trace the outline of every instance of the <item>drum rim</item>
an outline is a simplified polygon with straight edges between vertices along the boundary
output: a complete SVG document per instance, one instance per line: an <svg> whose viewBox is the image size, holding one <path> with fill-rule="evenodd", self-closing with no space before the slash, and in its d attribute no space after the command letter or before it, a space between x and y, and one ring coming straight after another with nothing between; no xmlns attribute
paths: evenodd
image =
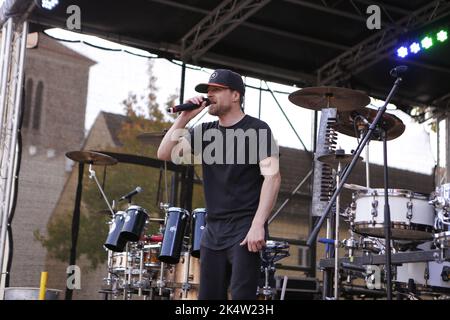
<svg viewBox="0 0 450 320"><path fill-rule="evenodd" d="M399 230L403 230L418 231L426 233L430 235L427 239L422 237L418 238L411 238L405 240L428 240L433 239L433 226L421 224L414 223L396 222L391 222L391 229ZM381 238L377 235L374 235L366 232L362 233L358 228L374 229L378 230L384 228L384 223L376 223L374 224L370 222L364 221L359 222L355 222L354 232L360 234L367 235L372 237ZM392 240L395 238L391 236ZM404 240L406 239L397 239L400 240ZM380 237L383 238L385 237Z"/></svg>
<svg viewBox="0 0 450 320"><path fill-rule="evenodd" d="M187 214L188 215L190 215L189 211L186 209L179 207L169 207L168 210L168 212L175 211L179 212L183 212Z"/></svg>
<svg viewBox="0 0 450 320"><path fill-rule="evenodd" d="M412 191L407 189L401 189L389 188L388 191L388 195L393 196L398 196L409 197L411 194L413 197L413 199L417 199L428 200L430 195L425 193L417 192ZM363 190L359 190L355 191L356 196L358 197L375 196L372 194L375 190L377 192L376 196L384 196L384 188L368 188L370 189Z"/></svg>
<svg viewBox="0 0 450 320"><path fill-rule="evenodd" d="M126 214L129 210L132 211L130 210L134 210L141 211L138 209L141 209L147 216L148 214L148 213L146 209L140 206L134 205L132 205L128 207L125 212Z"/></svg>

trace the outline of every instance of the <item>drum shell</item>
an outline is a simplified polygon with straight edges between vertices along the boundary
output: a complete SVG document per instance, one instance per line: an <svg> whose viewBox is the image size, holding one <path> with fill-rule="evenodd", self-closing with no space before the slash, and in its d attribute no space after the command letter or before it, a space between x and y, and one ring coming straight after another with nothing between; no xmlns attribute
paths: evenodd
<svg viewBox="0 0 450 320"><path fill-rule="evenodd" d="M126 211L125 217L125 221L121 231L121 236L128 241L138 241L142 235L148 215L145 209L137 206L130 206Z"/></svg>
<svg viewBox="0 0 450 320"><path fill-rule="evenodd" d="M181 252L185 233L189 215L189 213L187 210L179 208L169 208L167 216L167 220L161 249L161 253L158 258L162 262L171 264L175 264L179 262Z"/></svg>
<svg viewBox="0 0 450 320"><path fill-rule="evenodd" d="M205 208L200 208L194 210L192 214L192 223L191 252L192 257L200 258L200 248L201 240L206 224L206 217L207 213Z"/></svg>
<svg viewBox="0 0 450 320"><path fill-rule="evenodd" d="M116 213L114 220L111 225L106 241L104 244L105 247L110 250L116 252L123 252L125 248L127 241L121 234L122 228L125 222L125 212L121 211Z"/></svg>
<svg viewBox="0 0 450 320"><path fill-rule="evenodd" d="M388 189L391 224L391 235L392 239L405 240L427 240L432 238L432 233L434 222L434 209L428 202L428 196L421 194L412 192L407 190L393 189ZM384 237L384 207L385 203L384 194L384 189L371 189L366 193L357 192L355 196L356 211L355 214L355 231L358 233L375 237ZM376 209L377 214L374 218L372 214L374 200L378 202ZM411 210L411 219L407 219L408 205L412 205Z"/></svg>

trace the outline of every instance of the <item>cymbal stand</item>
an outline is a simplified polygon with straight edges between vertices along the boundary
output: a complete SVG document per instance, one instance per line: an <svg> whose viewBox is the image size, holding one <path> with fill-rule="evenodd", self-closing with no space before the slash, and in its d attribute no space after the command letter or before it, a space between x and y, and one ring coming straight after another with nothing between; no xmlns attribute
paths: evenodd
<svg viewBox="0 0 450 320"><path fill-rule="evenodd" d="M334 286L334 296L335 300L339 300L339 259L338 261L339 255L339 230L340 208L340 194L336 199L336 203L335 224L335 243L334 247L335 251L334 257L335 261ZM340 180L341 168L341 161L339 161L338 164L336 176L336 185L339 185Z"/></svg>
<svg viewBox="0 0 450 320"><path fill-rule="evenodd" d="M96 176L96 174L94 170L92 168L92 162L89 166L89 178L94 180L96 183L108 207L111 212L113 218L114 220L115 214L115 213L110 204L99 182Z"/></svg>
<svg viewBox="0 0 450 320"><path fill-rule="evenodd" d="M381 128L381 132L383 139L383 149L384 187L384 227L386 243L385 244L386 254L385 252L386 262L385 260L386 268L386 276L387 284L386 282L387 292L387 300L392 300L392 288L391 255L391 226L390 211L388 190L389 186L388 181L388 175L387 152L387 131Z"/></svg>
<svg viewBox="0 0 450 320"><path fill-rule="evenodd" d="M96 176L96 174L92 167L92 162L91 164L90 162L88 172L89 170L89 178L94 180L96 183L100 192L104 199L111 213L111 217L112 221L111 226L114 221L115 217L115 213L113 207L115 207L115 202L113 201L111 206ZM108 249L108 263L107 261L108 267L107 284L113 283L112 282L111 278L112 258L112 251Z"/></svg>

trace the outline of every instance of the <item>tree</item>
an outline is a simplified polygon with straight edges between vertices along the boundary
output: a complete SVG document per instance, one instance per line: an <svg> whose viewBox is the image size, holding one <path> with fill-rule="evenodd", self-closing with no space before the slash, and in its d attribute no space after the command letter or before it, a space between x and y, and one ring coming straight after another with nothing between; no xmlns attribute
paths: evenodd
<svg viewBox="0 0 450 320"><path fill-rule="evenodd" d="M166 118L157 101L157 79L152 73L153 63L151 60L148 67L149 77L149 83L145 92L139 95L132 92L122 102L127 119L122 122L118 137L120 145L112 146L105 151L156 158L157 145L144 145L135 137L144 132L160 132L170 127L173 117ZM159 207L159 203L163 198L164 184L162 168L158 169L129 164L120 163L116 165L107 167L104 171L96 169L96 173L100 182L105 184L104 192L110 200L119 198L137 186L141 186L144 191L133 199L136 204L147 210L151 217L163 217L163 213ZM107 237L109 229L107 224L110 219L107 214L99 215L98 212L104 212L107 207L95 183L89 179L86 169L83 186L82 203L77 250L77 258L84 254L90 262L92 268L106 261L107 255L103 245ZM68 262L71 245L71 224L73 207L67 206L62 214L54 215L47 228L48 236L44 237L36 230L34 235L48 251L51 256L64 262ZM203 195L199 186L195 186L193 203L194 207L204 207ZM153 234L159 232L159 224L149 223L146 228L145 234ZM168 97L166 105L172 105L178 97L175 93ZM121 203L117 205L117 210L126 210L127 204ZM76 175L76 170L71 173ZM169 180L171 175L167 174Z"/></svg>

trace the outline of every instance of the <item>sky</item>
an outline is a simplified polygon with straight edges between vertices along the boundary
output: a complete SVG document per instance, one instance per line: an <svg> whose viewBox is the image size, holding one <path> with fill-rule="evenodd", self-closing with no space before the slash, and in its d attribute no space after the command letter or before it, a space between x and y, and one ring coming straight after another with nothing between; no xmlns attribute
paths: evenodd
<svg viewBox="0 0 450 320"><path fill-rule="evenodd" d="M144 93L148 83L148 58L134 55L122 51L118 52L99 49L83 43L62 42L62 44L97 62L90 70L89 78L85 128L87 133L100 111L124 114L122 102L132 92L139 95ZM269 88L275 92L276 101L269 92L262 91L260 99L260 91L247 87L245 101L245 113L258 117L269 124L280 146L303 149L302 144L296 135L298 135L307 149L311 150L312 136L313 111L292 104L288 99L288 93L301 89L271 82L267 83L258 79L244 77L245 83L251 86ZM388 166L427 174L431 174L435 161L435 137L429 129L429 125L414 122L410 116L399 110L393 110L396 106L388 105L388 111L402 120L406 128L401 136L388 142ZM165 59L155 58L153 72L157 79L158 92L157 96L160 106L164 106L170 94L178 94L181 84L181 66ZM45 31L55 37L63 39L80 40L104 47L126 50L150 57L157 57L147 52L127 47L94 37L73 33L58 29ZM186 72L185 99L198 95L193 88L200 82L207 82L212 70L189 65ZM383 159L382 142L372 141L369 145L371 163L382 164ZM356 138L338 134L338 145L348 153L357 147ZM191 125L206 121L212 121L216 119L208 114L199 120L200 114L187 125ZM372 99L370 108L378 108L384 102ZM365 158L365 150L361 155ZM280 105L285 114L280 109Z"/></svg>

